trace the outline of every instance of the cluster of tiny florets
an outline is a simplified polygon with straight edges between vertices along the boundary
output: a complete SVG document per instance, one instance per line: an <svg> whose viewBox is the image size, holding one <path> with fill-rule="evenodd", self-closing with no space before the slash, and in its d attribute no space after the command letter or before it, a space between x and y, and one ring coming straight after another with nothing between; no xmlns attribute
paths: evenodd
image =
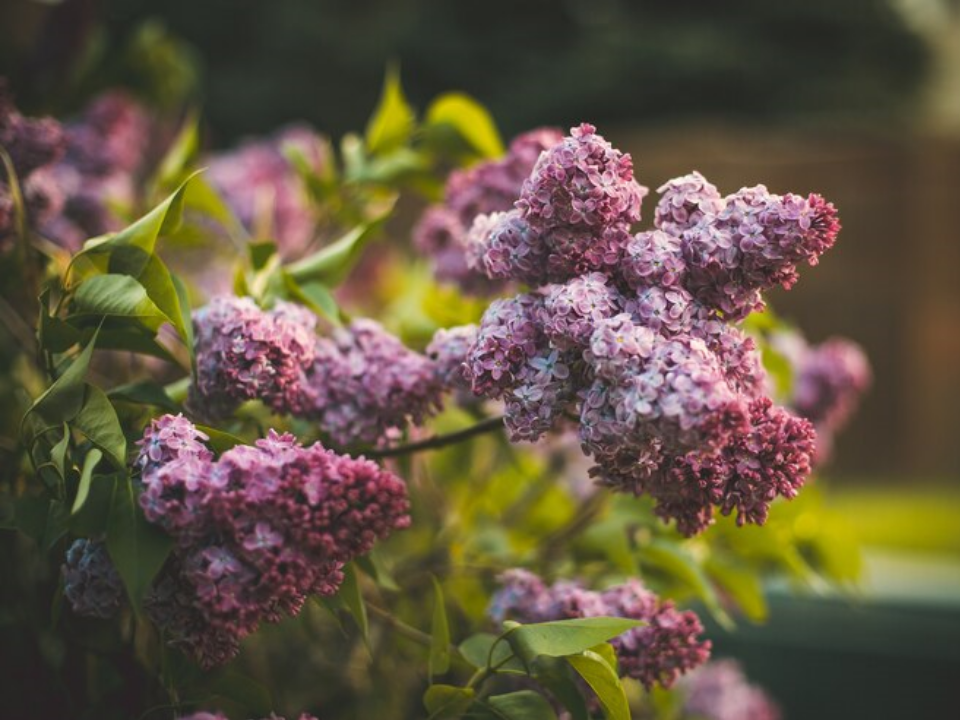
<svg viewBox="0 0 960 720"><path fill-rule="evenodd" d="M330 162L328 146L324 139L308 126L296 125L284 129L269 138L249 141L232 150L212 155L208 159L207 177L248 232L275 241L282 256L287 259L298 257L306 251L316 236L317 217L301 174L301 169L319 175L329 168Z"/></svg>
<svg viewBox="0 0 960 720"><path fill-rule="evenodd" d="M66 143L63 127L53 118L29 118L22 115L15 106L5 80L0 77L0 145L9 155L16 173L22 195L27 224L35 230L60 213L63 205L63 194L49 176L49 169L62 157ZM0 251L9 246L16 232L19 221L10 182L5 168L0 167Z"/></svg>
<svg viewBox="0 0 960 720"><path fill-rule="evenodd" d="M74 541L66 552L65 561L61 569L63 582L63 592L73 611L78 615L104 619L112 617L119 610L123 597L123 587L121 579L111 560L104 542L80 538Z"/></svg>
<svg viewBox="0 0 960 720"><path fill-rule="evenodd" d="M470 383L465 374L465 360L468 352L476 340L477 334L477 325L465 325L438 330L426 348L425 352L427 356L434 364L434 374L441 386L450 389L458 391L469 390Z"/></svg>
<svg viewBox="0 0 960 720"><path fill-rule="evenodd" d="M683 678L678 688L684 697L680 717L701 720L780 720L781 714L779 707L762 688L749 682L738 663L731 659L710 661Z"/></svg>
<svg viewBox="0 0 960 720"><path fill-rule="evenodd" d="M177 548L157 579L145 603L149 613L174 644L186 650L205 666L220 664L236 654L239 641L265 621L275 622L285 614L297 614L308 595L334 595L343 580L342 566L370 550L376 541L409 524L407 492L401 480L369 460L337 454L317 444L302 448L291 435L272 432L252 446L238 445L215 460L205 447L195 447L203 435L189 437L182 418L166 417L153 421L140 443L141 490L139 501L146 518L173 537Z"/></svg>
<svg viewBox="0 0 960 720"><path fill-rule="evenodd" d="M711 642L699 639L704 630L695 613L676 609L672 602L663 600L635 579L599 592L590 590L575 582L561 580L548 587L537 575L516 568L500 576L501 587L492 598L488 614L496 623L508 619L526 623L533 623L564 619L605 616L623 617L643 621L644 625L634 628L611 640L618 657L620 675L640 681L648 690L655 685L670 687L680 676L705 662L709 656Z"/></svg>
<svg viewBox="0 0 960 720"><path fill-rule="evenodd" d="M438 409L443 389L435 364L427 357L407 348L394 336L373 320L358 319L345 328L335 330L331 337L318 339L312 364L302 386L306 416L317 419L322 429L341 445L357 442L375 442L393 435L409 423L420 424Z"/></svg>
<svg viewBox="0 0 960 720"><path fill-rule="evenodd" d="M262 311L251 298L224 297L216 298L194 314L197 373L191 392L190 404L203 416L214 418L226 416L244 400L260 399L277 412L294 412L300 407L302 376L313 363L316 341L316 317L305 308L280 301L272 311Z"/></svg>
<svg viewBox="0 0 960 720"><path fill-rule="evenodd" d="M792 497L809 471L813 432L809 424L765 403L766 383L756 344L730 323L761 305L759 293L775 284L791 285L800 261L814 262L833 242L838 228L833 208L818 197L774 196L759 186L724 198L698 173L664 184L653 230L632 235L629 224L639 219L644 190L633 180L631 159L615 150L587 124L541 155L512 212L477 217L472 233L471 263L494 278L520 280L535 287L532 291L490 304L466 357L466 375L475 394L504 401L506 426L513 440L535 440L569 420L577 421L583 449L597 462L592 474L612 489L654 496L659 514L690 535L711 523L714 507L724 513L737 512L739 522L763 522L769 504L777 496ZM764 464L757 469L747 457L763 452Z"/></svg>
<svg viewBox="0 0 960 720"><path fill-rule="evenodd" d="M793 371L792 392L787 404L796 414L809 420L815 425L817 432L817 463L829 460L834 436L847 424L859 405L860 399L872 383L872 373L866 354L858 344L845 338L835 337L816 345L809 345L799 332L792 331L780 331L771 338L774 347L790 361Z"/></svg>
<svg viewBox="0 0 960 720"><path fill-rule="evenodd" d="M135 201L141 174L148 156L151 133L151 124L143 107L127 94L119 91L108 91L93 99L80 116L65 125L66 151L62 160L50 168L48 177L63 196L62 210L41 227L43 234L64 247L75 250L88 238L119 229L123 223L115 208L130 208Z"/></svg>
<svg viewBox="0 0 960 720"><path fill-rule="evenodd" d="M500 289L506 276L498 267L498 257L508 254L526 257L529 246L524 236L526 226L504 227L493 240L491 257L482 268L475 264L480 260L468 236L485 237L484 226L474 227L474 219L481 215L511 211L524 181L529 176L541 153L561 141L563 134L554 129L542 128L522 134L513 140L506 155L501 159L483 162L452 173L448 179L443 203L429 207L413 231L414 243L418 250L432 259L436 276L439 280L456 284L467 292L489 293ZM538 277L542 270L536 267L537 257L529 256L517 264L527 264L531 277Z"/></svg>

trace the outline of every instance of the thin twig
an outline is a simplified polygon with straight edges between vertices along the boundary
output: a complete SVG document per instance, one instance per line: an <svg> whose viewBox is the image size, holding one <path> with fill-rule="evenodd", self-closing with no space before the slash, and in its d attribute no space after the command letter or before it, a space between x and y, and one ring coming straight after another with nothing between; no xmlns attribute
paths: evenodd
<svg viewBox="0 0 960 720"><path fill-rule="evenodd" d="M398 619L388 611L380 607L369 602L365 602L369 612L381 619L399 634L411 640L427 647L431 647L433 641L430 635L419 630Z"/></svg>
<svg viewBox="0 0 960 720"><path fill-rule="evenodd" d="M540 546L539 558L545 564L549 564L556 559L557 555L567 542L574 538L588 527L603 507L607 498L607 493L601 489L597 489L590 495L580 507L575 515L564 525L544 540Z"/></svg>
<svg viewBox="0 0 960 720"><path fill-rule="evenodd" d="M459 431L443 435L439 435L420 441L395 447L365 451L364 454L373 459L401 456L418 452L433 450L441 448L464 441L478 435L496 430L502 427L504 419L500 416L483 420L474 425Z"/></svg>

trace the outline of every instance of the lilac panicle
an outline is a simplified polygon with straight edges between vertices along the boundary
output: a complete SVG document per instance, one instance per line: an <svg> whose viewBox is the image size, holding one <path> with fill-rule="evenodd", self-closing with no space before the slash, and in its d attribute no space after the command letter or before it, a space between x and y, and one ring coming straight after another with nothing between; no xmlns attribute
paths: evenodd
<svg viewBox="0 0 960 720"><path fill-rule="evenodd" d="M530 176L524 183L516 206L530 225L542 231L561 226L604 227L639 221L641 202L647 191L635 181L631 157L615 149L597 133L594 126L585 123L571 129L570 135L541 155Z"/></svg>
<svg viewBox="0 0 960 720"><path fill-rule="evenodd" d="M524 221L516 209L508 212L477 215L466 236L466 262L470 269L482 273L492 280L517 280L533 285L539 285L546 280L547 250L539 234Z"/></svg>
<svg viewBox="0 0 960 720"><path fill-rule="evenodd" d="M781 714L779 707L762 688L749 682L738 663L730 658L709 662L688 675L682 681L679 688L683 695L682 718L702 718L706 720L780 720Z"/></svg>
<svg viewBox="0 0 960 720"><path fill-rule="evenodd" d="M139 501L148 520L161 526L176 541L176 549L145 601L148 613L170 638L207 668L224 662L237 653L240 639L255 631L261 622L275 622L285 614L297 614L308 595L333 595L343 581L342 565L370 550L375 542L409 525L409 506L403 481L371 461L339 455L317 444L304 448L291 436L271 432L252 446L238 445L215 460L207 453L169 455L161 464L146 464L142 477L143 489ZM167 428L172 420L161 419L156 425Z"/></svg>
<svg viewBox="0 0 960 720"><path fill-rule="evenodd" d="M120 608L124 593L122 581L108 553L104 542L80 538L74 541L67 551L62 569L64 595L75 613L79 615L104 619L114 616Z"/></svg>
<svg viewBox="0 0 960 720"><path fill-rule="evenodd" d="M437 374L435 365L429 358L409 349L374 321L359 318L345 328L336 329L331 338L321 338L317 341L314 360L302 384L303 403L308 417L316 418L322 428L339 444L344 445L356 442L377 442L402 429L410 422L420 424L438 409L444 386Z"/></svg>
<svg viewBox="0 0 960 720"><path fill-rule="evenodd" d="M664 288L680 286L685 276L686 266L683 256L680 238L659 230L639 233L632 237L625 246L623 254L623 261L619 269L620 275L627 284L634 288L655 286Z"/></svg>
<svg viewBox="0 0 960 720"><path fill-rule="evenodd" d="M694 612L677 610L671 601L663 601L636 579L600 592L590 590L575 582L561 580L548 587L537 575L521 569L512 569L499 577L501 587L494 595L488 610L489 617L496 622L511 619L524 623L536 623L554 620L604 616L624 617L643 621L645 625L634 628L611 640L618 657L621 676L637 679L649 690L655 685L669 687L683 674L702 664L708 659L711 645L709 641L699 639L704 629Z"/></svg>
<svg viewBox="0 0 960 720"><path fill-rule="evenodd" d="M479 327L475 325L465 325L446 329L438 329L425 351L428 358L433 362L434 374L441 386L447 390L469 390L469 379L465 376L466 369L465 362L469 351L476 340Z"/></svg>
<svg viewBox="0 0 960 720"><path fill-rule="evenodd" d="M299 413L301 401L302 374L313 364L316 340L315 331L316 317L304 308L280 301L272 311L262 311L251 299L220 296L194 314L196 337L197 375L191 389L190 404L198 413L211 418L225 417L245 400L260 399L275 411Z"/></svg>
<svg viewBox="0 0 960 720"><path fill-rule="evenodd" d="M582 349L588 345L597 323L618 313L622 300L616 288L609 284L608 278L600 273L592 273L573 278L565 284L548 286L540 290L544 297L542 317L543 330L554 347L565 350Z"/></svg>
<svg viewBox="0 0 960 720"><path fill-rule="evenodd" d="M855 410L861 396L871 383L870 365L860 345L844 338L832 338L807 350L800 359L795 370L794 389L790 404L796 412L818 426L834 432L844 427Z"/></svg>

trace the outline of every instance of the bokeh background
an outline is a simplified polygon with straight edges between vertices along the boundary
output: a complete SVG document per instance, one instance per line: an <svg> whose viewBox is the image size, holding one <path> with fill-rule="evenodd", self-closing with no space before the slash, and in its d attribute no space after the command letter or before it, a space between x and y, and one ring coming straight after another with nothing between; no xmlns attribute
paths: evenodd
<svg viewBox="0 0 960 720"><path fill-rule="evenodd" d="M68 115L100 88L122 84L161 107L188 100L203 109L206 142L215 149L302 119L335 138L362 127L377 99L386 65L398 64L409 100L421 108L443 90L465 90L490 108L505 137L541 124L567 126L587 119L634 158L639 181L651 187L697 168L726 192L762 181L774 191L820 192L839 207L844 228L838 247L793 291L771 297L777 312L799 324L814 342L842 334L864 345L874 368L874 384L855 421L839 439L827 476L833 507L849 516L868 548L863 599L784 600L768 626L717 642L747 659L748 670L784 702L788 717L924 717L946 699L949 682L960 676L960 320L960 3L956 0L689 0L673 3L620 0L402 0L164 0L3 0L0 4L0 74L10 77L24 112Z"/></svg>

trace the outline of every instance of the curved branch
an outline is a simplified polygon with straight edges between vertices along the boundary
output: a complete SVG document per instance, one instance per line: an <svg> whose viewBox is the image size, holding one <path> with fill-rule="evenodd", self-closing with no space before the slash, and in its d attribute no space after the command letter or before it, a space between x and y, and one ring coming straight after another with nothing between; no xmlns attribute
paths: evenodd
<svg viewBox="0 0 960 720"><path fill-rule="evenodd" d="M478 435L496 430L503 426L503 416L496 416L479 422L474 425L459 431L443 435L439 435L416 442L389 448L364 451L365 456L376 459L400 456L425 451L438 449L461 442Z"/></svg>

